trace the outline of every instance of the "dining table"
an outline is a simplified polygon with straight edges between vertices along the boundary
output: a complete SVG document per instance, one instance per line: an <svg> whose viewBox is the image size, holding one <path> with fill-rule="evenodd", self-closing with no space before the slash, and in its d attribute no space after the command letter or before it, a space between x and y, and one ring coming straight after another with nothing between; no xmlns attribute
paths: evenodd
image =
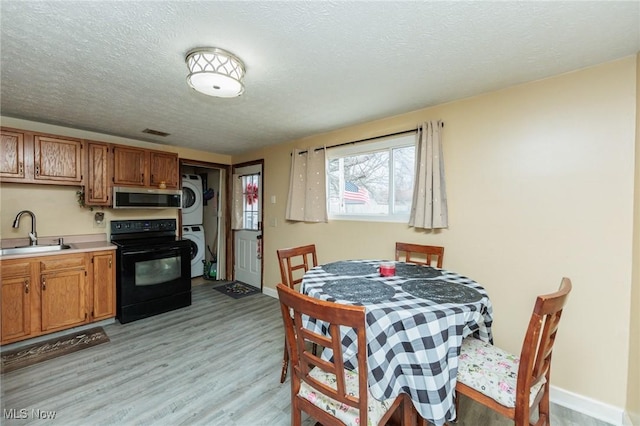
<svg viewBox="0 0 640 426"><path fill-rule="evenodd" d="M364 306L366 313L368 384L371 395L380 400L394 398L403 393L408 393L418 414L437 426L456 419L454 397L460 348L463 338L470 335L492 344L492 307L488 294L482 286L470 278L449 270L408 263L391 261L394 270L391 275L387 272L390 260L348 260L323 264L310 269L304 274L300 291L310 297L343 304ZM355 369L357 348L354 329L341 327L341 336L345 368ZM325 335L329 333L327 324L311 317L303 317L303 327ZM322 357L328 359L333 356L329 348L323 350ZM385 266L384 277L381 273L381 264Z"/></svg>

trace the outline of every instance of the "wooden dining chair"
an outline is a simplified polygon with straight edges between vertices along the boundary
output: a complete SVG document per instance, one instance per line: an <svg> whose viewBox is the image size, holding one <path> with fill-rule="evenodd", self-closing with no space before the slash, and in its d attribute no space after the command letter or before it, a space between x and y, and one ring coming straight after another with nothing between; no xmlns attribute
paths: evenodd
<svg viewBox="0 0 640 426"><path fill-rule="evenodd" d="M570 278L563 278L558 291L550 294L538 296L531 316L519 357L475 338L464 338L459 359L456 393L464 395L513 420L516 426L532 425L550 425L549 406L550 370L552 352L562 312L572 287ZM530 424L530 418L537 405L538 411L538 421Z"/></svg>
<svg viewBox="0 0 640 426"><path fill-rule="evenodd" d="M281 282L293 289L302 282L302 277L310 268L318 265L315 245L311 244L298 247L279 249L277 251L281 276Z"/></svg>
<svg viewBox="0 0 640 426"><path fill-rule="evenodd" d="M393 399L379 401L369 394L367 382L367 346L365 328L365 308L361 306L344 305L312 298L298 292L283 284L278 284L277 288L287 341L291 343L289 347L292 366L291 389L291 426L301 426L302 410L323 425L385 425L396 410L401 408L402 425L414 424L415 419L411 401L405 393ZM340 327L349 327L355 330L357 337L357 372L346 369L343 363L343 349L341 338ZM302 319L303 315L322 321L328 325L328 332L326 336L311 331L303 327ZM329 360L323 360L309 349L309 342L333 349L333 357Z"/></svg>
<svg viewBox="0 0 640 426"><path fill-rule="evenodd" d="M281 277L281 282L293 289L302 282L303 275L311 268L318 265L316 250L314 243L309 245L282 249L278 249L277 252ZM289 357L285 339L283 359L280 383L285 381L288 369ZM316 345L314 347L314 354L317 350Z"/></svg>
<svg viewBox="0 0 640 426"><path fill-rule="evenodd" d="M444 247L408 243L396 242L395 260L410 263L422 265L432 266L432 264L435 260L437 268L442 268L444 253Z"/></svg>

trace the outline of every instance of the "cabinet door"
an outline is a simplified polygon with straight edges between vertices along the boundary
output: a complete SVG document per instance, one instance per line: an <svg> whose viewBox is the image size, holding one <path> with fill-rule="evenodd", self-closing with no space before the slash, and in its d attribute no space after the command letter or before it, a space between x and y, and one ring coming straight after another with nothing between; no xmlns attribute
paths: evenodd
<svg viewBox="0 0 640 426"><path fill-rule="evenodd" d="M31 313L30 308L30 296L31 288L30 277L28 276L7 278L3 278L2 286L1 301L2 309L1 318L2 322L1 331L1 337L2 343L30 335L30 317Z"/></svg>
<svg viewBox="0 0 640 426"><path fill-rule="evenodd" d="M85 307L85 270L68 270L59 272L45 273L41 275L41 325L43 333L67 328L87 322L87 315Z"/></svg>
<svg viewBox="0 0 640 426"><path fill-rule="evenodd" d="M0 157L0 177L5 178L25 179L25 160L24 137L23 133L2 129L0 133L1 134Z"/></svg>
<svg viewBox="0 0 640 426"><path fill-rule="evenodd" d="M147 161L147 150L132 148L121 146L114 146L114 175L113 180L115 185L124 185L145 186L146 182L145 178L147 175L146 169Z"/></svg>
<svg viewBox="0 0 640 426"><path fill-rule="evenodd" d="M157 187L161 182L165 182L167 188L178 188L178 155L176 154L150 151L150 186Z"/></svg>
<svg viewBox="0 0 640 426"><path fill-rule="evenodd" d="M109 145L104 143L94 142L87 142L87 176L85 198L85 204L90 206L99 205L107 206L111 204L110 199L110 191L111 189L110 182L109 151Z"/></svg>
<svg viewBox="0 0 640 426"><path fill-rule="evenodd" d="M93 281L93 299L92 320L99 320L116 316L115 315L116 302L115 297L115 273L114 256L113 252L97 254L92 257L93 271L92 275Z"/></svg>
<svg viewBox="0 0 640 426"><path fill-rule="evenodd" d="M55 182L57 184L81 185L82 179L82 141L71 139L56 138L43 135L34 135L34 178L36 182L43 181Z"/></svg>

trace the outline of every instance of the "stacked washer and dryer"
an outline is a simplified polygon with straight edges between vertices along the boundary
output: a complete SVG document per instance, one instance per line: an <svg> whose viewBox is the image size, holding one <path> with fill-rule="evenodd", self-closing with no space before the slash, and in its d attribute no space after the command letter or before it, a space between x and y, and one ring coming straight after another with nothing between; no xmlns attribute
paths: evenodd
<svg viewBox="0 0 640 426"><path fill-rule="evenodd" d="M181 211L182 213L183 239L191 241L191 277L203 276L203 269L206 252L205 237L203 225L203 186L202 179L199 175L191 174L182 174L183 207Z"/></svg>

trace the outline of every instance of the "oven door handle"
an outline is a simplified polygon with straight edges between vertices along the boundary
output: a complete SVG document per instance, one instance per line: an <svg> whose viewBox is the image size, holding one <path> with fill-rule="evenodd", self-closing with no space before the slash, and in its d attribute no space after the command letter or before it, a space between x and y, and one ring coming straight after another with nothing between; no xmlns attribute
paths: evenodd
<svg viewBox="0 0 640 426"><path fill-rule="evenodd" d="M161 252L169 252L180 251L181 247L175 246L170 246L172 247L154 248L150 248L141 250L131 251L123 251L123 255L134 255L145 254Z"/></svg>

